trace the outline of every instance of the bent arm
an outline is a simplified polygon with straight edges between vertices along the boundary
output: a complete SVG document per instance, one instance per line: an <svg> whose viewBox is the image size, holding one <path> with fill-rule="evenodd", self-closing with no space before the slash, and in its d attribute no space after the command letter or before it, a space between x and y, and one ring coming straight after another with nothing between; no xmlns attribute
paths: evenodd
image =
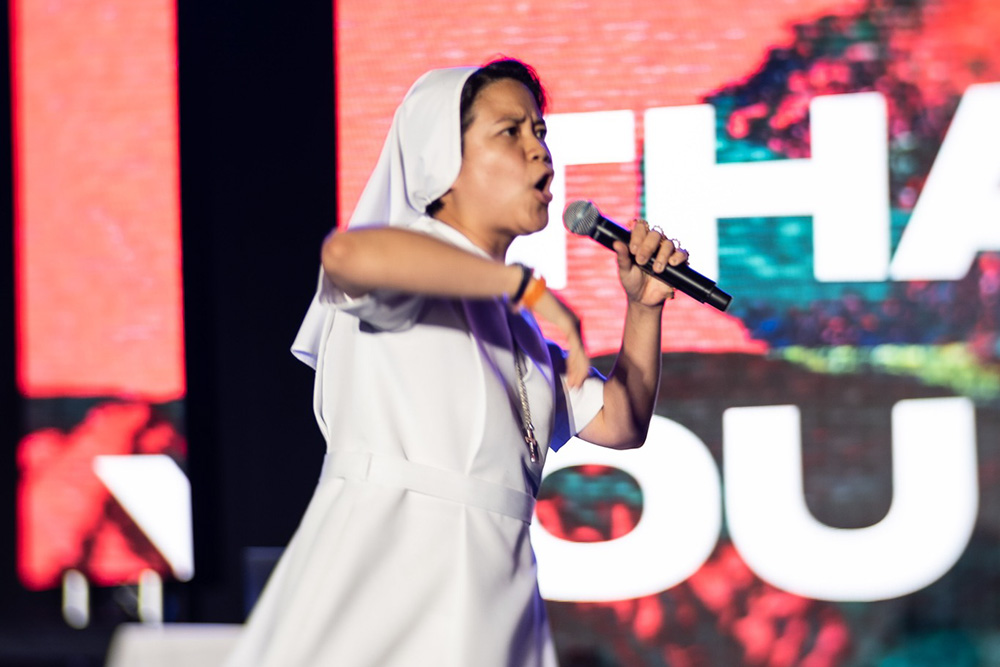
<svg viewBox="0 0 1000 667"><path fill-rule="evenodd" d="M644 221L638 221L632 231L629 246L619 242L614 243L620 275L628 300L622 345L612 371L604 387L604 406L598 414L579 434L581 438L598 445L622 449L638 447L644 443L656 401L661 373L661 321L664 302L674 297L672 287L643 273L639 267L654 258L654 270L661 271L668 263L675 266L687 261L688 254L658 232L652 232Z"/></svg>
<svg viewBox="0 0 1000 667"><path fill-rule="evenodd" d="M324 272L334 284L352 298L360 297L374 290L389 290L433 296L459 298L492 298L513 294L519 285L522 273L520 268L476 255L425 234L404 229L385 227L333 232L325 240L322 247L321 259Z"/></svg>
<svg viewBox="0 0 1000 667"><path fill-rule="evenodd" d="M594 418L579 434L581 438L594 444L619 449L640 447L645 440L658 393L661 365L660 360L661 308L630 302L626 314L622 345L612 370L604 386L604 406Z"/></svg>
<svg viewBox="0 0 1000 667"><path fill-rule="evenodd" d="M321 260L324 272L332 283L350 297L358 298L374 290L388 290L446 298L485 299L509 296L516 292L524 275L521 268L474 254L425 234L405 229L386 227L333 232L324 241ZM557 327L567 337L569 350L567 380L572 387L580 386L588 375L589 363L580 333L580 322L575 314L546 287L531 310Z"/></svg>

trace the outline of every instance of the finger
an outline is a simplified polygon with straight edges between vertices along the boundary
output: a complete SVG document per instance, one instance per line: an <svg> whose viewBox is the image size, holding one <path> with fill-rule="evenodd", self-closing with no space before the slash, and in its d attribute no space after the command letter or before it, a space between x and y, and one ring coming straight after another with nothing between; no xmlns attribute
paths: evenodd
<svg viewBox="0 0 1000 667"><path fill-rule="evenodd" d="M651 260L655 260L662 251L665 239L656 229L652 229L646 237L643 242L638 253L636 253L636 264L645 265Z"/></svg>
<svg viewBox="0 0 1000 667"><path fill-rule="evenodd" d="M644 222L642 238L637 240L635 244L636 249L633 253L636 263L640 265L645 265L655 254L663 237L654 229L649 228Z"/></svg>
<svg viewBox="0 0 1000 667"><path fill-rule="evenodd" d="M632 265L632 257L630 254L630 248L624 243L620 241L614 241L613 245L613 249L616 253L618 265L620 270L626 270Z"/></svg>
<svg viewBox="0 0 1000 667"><path fill-rule="evenodd" d="M675 238L670 238L669 240L672 244L675 250L669 258L669 264L673 266L677 266L688 261L689 255L687 251L682 248L680 242Z"/></svg>
<svg viewBox="0 0 1000 667"><path fill-rule="evenodd" d="M687 262L689 257L689 253L682 248L676 248L676 251L670 256L669 261L670 265L677 266Z"/></svg>
<svg viewBox="0 0 1000 667"><path fill-rule="evenodd" d="M669 261L672 265L676 265L671 259L677 254L675 245L670 239L666 239L661 237L661 241L655 255L653 270L657 272L663 271Z"/></svg>
<svg viewBox="0 0 1000 667"><path fill-rule="evenodd" d="M649 233L649 225L643 220L638 218L633 220L629 249L632 255L636 255L640 248L644 240Z"/></svg>

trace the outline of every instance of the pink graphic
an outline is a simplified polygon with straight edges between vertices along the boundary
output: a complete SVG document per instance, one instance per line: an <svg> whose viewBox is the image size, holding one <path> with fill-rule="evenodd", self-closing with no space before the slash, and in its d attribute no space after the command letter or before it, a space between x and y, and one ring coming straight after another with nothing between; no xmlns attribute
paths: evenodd
<svg viewBox="0 0 1000 667"><path fill-rule="evenodd" d="M70 568L78 569L96 584L111 585L134 582L143 569L154 569L164 574L171 572L169 565L95 475L93 465L95 457L101 455L165 454L182 461L186 454L186 443L170 424L155 418L149 406L143 404L105 403L90 410L83 422L68 433L48 429L29 434L18 446L19 485L18 502L21 509L18 519L19 574L24 585L32 589L42 589L58 585L63 572Z"/></svg>
<svg viewBox="0 0 1000 667"><path fill-rule="evenodd" d="M596 635L608 634L607 628L618 628L608 638L618 664L659 664L684 667L725 664L737 664L749 667L833 667L843 664L852 648L850 630L843 616L834 604L804 598L779 590L760 580L743 562L731 544L723 542L709 561L687 581L658 595L619 601L572 606L579 625L576 632L592 632ZM707 643L702 632L712 632L713 640Z"/></svg>

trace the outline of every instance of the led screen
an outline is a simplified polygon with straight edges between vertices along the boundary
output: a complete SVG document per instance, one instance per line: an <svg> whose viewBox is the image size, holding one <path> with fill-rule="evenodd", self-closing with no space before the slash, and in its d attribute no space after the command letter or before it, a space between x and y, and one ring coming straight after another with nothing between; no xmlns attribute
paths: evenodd
<svg viewBox="0 0 1000 667"><path fill-rule="evenodd" d="M67 570L75 570L100 586L134 582L146 568L186 579L192 575L189 498L184 472L185 446L181 422L185 386L181 281L175 7L173 2L26 2L11 2L11 22L15 195L17 382L23 398L25 435L18 445L18 574L25 587L38 590L58 586Z"/></svg>
<svg viewBox="0 0 1000 667"><path fill-rule="evenodd" d="M683 297L668 305L664 316L663 377L653 426L645 448L608 453L575 441L549 458L532 531L540 576L561 658L565 664L696 665L985 664L997 659L995 629L1000 621L1000 491L995 472L1000 462L1000 190L1000 52L995 47L1000 8L986 0L744 2L660 2L370 3L336 2L336 73L340 223L346 222L378 154L395 106L418 75L433 67L479 64L501 54L521 58L537 68L550 94L549 141L557 173L549 229L511 249L511 255L539 268L582 317L588 347L597 365L607 370L620 342L624 305L611 254L590 240L566 235L559 223L563 204L592 199L606 216L624 222L641 215L683 241L694 268L716 279L735 299L725 314Z"/></svg>

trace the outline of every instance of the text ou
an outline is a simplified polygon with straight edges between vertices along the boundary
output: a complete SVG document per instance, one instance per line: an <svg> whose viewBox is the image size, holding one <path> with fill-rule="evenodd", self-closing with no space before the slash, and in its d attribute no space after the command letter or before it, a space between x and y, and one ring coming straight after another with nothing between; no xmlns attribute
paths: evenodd
<svg viewBox="0 0 1000 667"><path fill-rule="evenodd" d="M968 545L978 512L976 441L973 403L964 397L902 400L892 409L892 461L893 499L886 517L872 526L852 530L821 525L809 512L804 497L798 409L792 406L743 407L726 410L723 419L724 506L720 474L706 445L688 429L664 417L654 417L645 446L636 450L614 451L575 440L547 458L545 476L565 467L593 464L614 466L633 476L643 491L643 512L632 532L611 541L591 543L570 542L551 535L536 520L532 525L532 540L538 559L540 591L546 599L577 601L609 601L652 595L675 586L694 574L712 553L721 531L723 508L732 542L748 566L761 578L779 588L805 597L836 601L871 601L907 595L932 584L952 567Z"/></svg>

